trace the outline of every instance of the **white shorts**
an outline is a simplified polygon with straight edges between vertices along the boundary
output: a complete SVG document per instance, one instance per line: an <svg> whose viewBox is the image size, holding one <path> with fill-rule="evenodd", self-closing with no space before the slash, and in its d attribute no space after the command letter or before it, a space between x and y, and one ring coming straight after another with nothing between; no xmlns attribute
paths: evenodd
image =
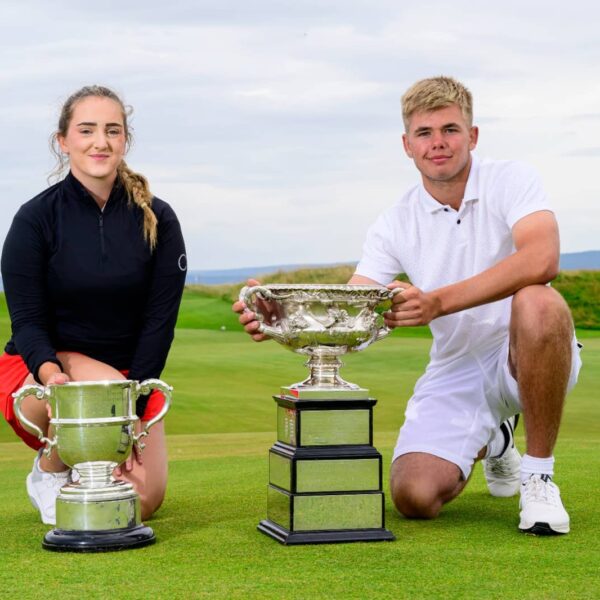
<svg viewBox="0 0 600 600"><path fill-rule="evenodd" d="M503 344L482 354L469 353L448 364L438 366L430 364L415 386L414 393L407 405L404 424L401 428L392 460L404 454L415 452L432 454L456 464L467 479L479 452L489 441L501 422L521 411L517 383L510 372L508 363L509 341L507 337ZM571 372L567 392L575 385L581 365L580 346L574 335Z"/></svg>

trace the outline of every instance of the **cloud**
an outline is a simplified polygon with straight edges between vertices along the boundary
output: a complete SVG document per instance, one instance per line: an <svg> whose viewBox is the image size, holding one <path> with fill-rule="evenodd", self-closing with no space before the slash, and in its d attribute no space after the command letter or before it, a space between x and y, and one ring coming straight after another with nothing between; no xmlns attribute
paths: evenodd
<svg viewBox="0 0 600 600"><path fill-rule="evenodd" d="M589 148L582 148L570 151L564 154L564 156L577 157L595 157L600 156L600 147L591 147Z"/></svg>
<svg viewBox="0 0 600 600"><path fill-rule="evenodd" d="M0 222L0 237L6 229L17 206L44 188L44 176L53 164L46 145L64 98L82 85L97 81L115 87L134 108L133 122L136 141L128 162L149 177L155 192L174 205L182 220L192 268L233 267L243 264L273 264L273 247L282 263L325 262L357 258L368 223L419 178L401 148L400 96L418 78L445 73L463 79L475 94L475 119L481 126L479 154L525 160L537 166L561 213L564 252L589 248L597 233L590 219L574 221L568 210L575 196L579 212L587 214L597 202L597 193L584 185L599 150L592 145L600 133L600 84L598 77L600 5L576 0L567 4L541 1L474 4L468 1L413 3L382 0L376 3L354 0L175 1L167 5L156 0L108 1L101 3L3 1L0 52L3 105L0 121L3 133L0 184L4 207ZM260 228L261 237L249 235L255 225Z"/></svg>

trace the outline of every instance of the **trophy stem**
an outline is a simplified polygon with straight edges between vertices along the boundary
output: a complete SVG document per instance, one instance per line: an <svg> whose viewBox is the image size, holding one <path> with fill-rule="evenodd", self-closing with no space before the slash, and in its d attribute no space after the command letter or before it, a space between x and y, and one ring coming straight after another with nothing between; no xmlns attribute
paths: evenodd
<svg viewBox="0 0 600 600"><path fill-rule="evenodd" d="M359 388L356 385L346 381L339 376L339 369L344 365L337 354L314 352L305 364L310 370L310 377L293 387L303 387L349 389L352 390Z"/></svg>
<svg viewBox="0 0 600 600"><path fill-rule="evenodd" d="M73 466L80 475L79 486L86 488L93 488L104 487L113 481L112 473L118 464L110 461L91 461L89 462L79 463Z"/></svg>

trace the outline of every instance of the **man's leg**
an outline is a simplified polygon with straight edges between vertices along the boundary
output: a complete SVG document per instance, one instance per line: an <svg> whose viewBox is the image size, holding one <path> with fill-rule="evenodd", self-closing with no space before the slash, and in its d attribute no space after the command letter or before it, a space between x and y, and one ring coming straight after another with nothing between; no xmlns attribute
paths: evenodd
<svg viewBox="0 0 600 600"><path fill-rule="evenodd" d="M513 299L510 332L510 347L509 360L511 371L518 383L519 393L525 424L527 448L528 455L542 458L551 456L557 438L571 367L571 344L573 333L573 324L568 306L558 292L546 286L529 286L516 293Z"/></svg>
<svg viewBox="0 0 600 600"><path fill-rule="evenodd" d="M557 437L572 364L572 347L573 325L569 309L563 298L554 290L546 286L537 285L524 288L513 297L510 331L509 365L513 376L517 380L526 433L526 454L523 458L522 467L521 520L520 529L540 533L565 533L569 531L569 520L560 500L558 489L551 480L553 473L553 451Z"/></svg>
<svg viewBox="0 0 600 600"><path fill-rule="evenodd" d="M419 452L414 452L399 456L393 463L391 469L391 491L393 501L398 511L408 518L417 518L428 519L435 518L439 513L443 505L457 496L463 489L467 482L462 476L461 471L458 466L444 459L430 454Z"/></svg>

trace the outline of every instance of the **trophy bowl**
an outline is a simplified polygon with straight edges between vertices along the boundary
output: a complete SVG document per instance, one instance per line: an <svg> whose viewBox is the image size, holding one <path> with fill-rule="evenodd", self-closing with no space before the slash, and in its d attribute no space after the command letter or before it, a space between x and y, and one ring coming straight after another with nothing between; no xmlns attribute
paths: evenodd
<svg viewBox="0 0 600 600"><path fill-rule="evenodd" d="M13 395L16 415L25 426L34 432L46 446L44 451L48 457L55 448L62 462L77 471L80 479L62 487L56 501L56 528L45 535L43 547L50 550L87 552L114 550L147 545L155 540L152 530L142 524L139 497L130 483L113 479L112 471L130 456L134 445L141 451L144 446L142 441L148 434L151 427L163 418L170 406L172 388L160 380L150 379L141 383L129 380L71 382L46 386L25 385ZM141 432L135 434L135 423L139 421L134 408L138 397L155 389L161 391L165 397L165 403L159 414L145 424ZM54 433L54 438L46 437L40 428L22 415L21 404L28 395L49 403L51 411L50 425Z"/></svg>
<svg viewBox="0 0 600 600"><path fill-rule="evenodd" d="M343 380L339 375L339 369L342 365L339 357L345 353L359 351L388 335L390 331L377 309L385 309L394 294L402 291L399 287L393 290L377 285L335 284L270 284L242 288L240 298L251 311L255 313L260 324L259 331L272 338L290 350L310 357L307 363L311 373L306 380L285 388L286 392L297 390L319 393L326 391L359 390L358 386Z"/></svg>
<svg viewBox="0 0 600 600"><path fill-rule="evenodd" d="M134 381L123 381L67 383L62 385L49 386L48 400L51 406L52 416L50 422L54 427L56 438L56 449L62 461L72 468L81 463L94 462L106 462L116 466L128 458L131 453L134 439L134 424L138 419L134 409Z"/></svg>

